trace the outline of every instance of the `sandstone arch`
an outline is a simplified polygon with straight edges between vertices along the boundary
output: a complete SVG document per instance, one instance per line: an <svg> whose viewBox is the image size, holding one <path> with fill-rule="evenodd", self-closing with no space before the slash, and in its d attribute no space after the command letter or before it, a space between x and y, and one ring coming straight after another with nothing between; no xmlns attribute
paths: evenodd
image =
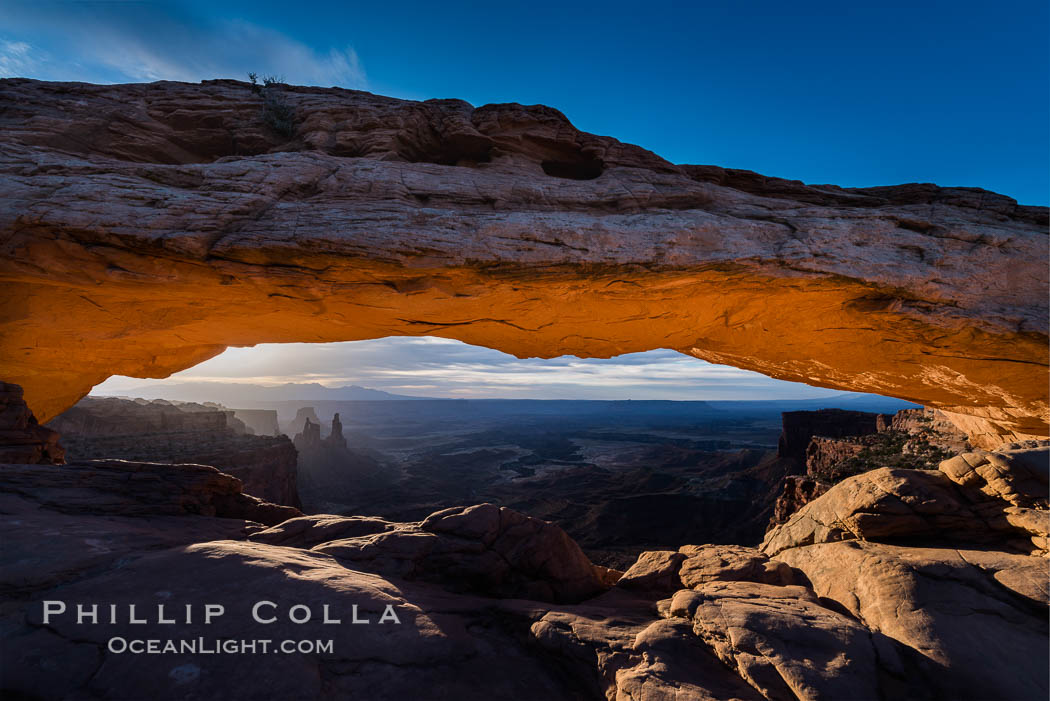
<svg viewBox="0 0 1050 701"><path fill-rule="evenodd" d="M356 340L391 335L439 335L524 356L603 356L670 347L709 360L809 384L892 395L944 409L981 445L1047 433L1047 211L978 189L913 185L860 189L814 186L709 166L676 166L638 147L577 131L555 109L509 104L473 108L460 100L409 102L338 89L286 87L298 123L292 140L273 133L260 117L261 98L239 81L108 86L0 80L0 220L2 307L0 322L0 379L23 385L28 403L43 421L62 411L111 374L161 378L239 344Z"/></svg>

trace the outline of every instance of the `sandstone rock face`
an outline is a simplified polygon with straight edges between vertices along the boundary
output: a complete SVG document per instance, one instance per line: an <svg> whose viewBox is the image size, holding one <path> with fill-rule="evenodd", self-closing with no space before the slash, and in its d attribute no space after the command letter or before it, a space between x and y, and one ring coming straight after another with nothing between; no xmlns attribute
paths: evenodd
<svg viewBox="0 0 1050 701"><path fill-rule="evenodd" d="M779 563L769 561L765 555L753 548L730 545L708 545L704 546L682 546L681 551L687 556L678 573L684 588L699 589L711 582L722 582L745 581L763 583L788 585L793 583L793 577L789 570Z"/></svg>
<svg viewBox="0 0 1050 701"><path fill-rule="evenodd" d="M655 618L651 600L633 598L619 589L577 606L562 607L543 613L530 629L531 638L539 649L557 660L574 684L572 698L639 699L659 701L720 701L726 699L751 701L765 698L728 667L695 635L689 622L678 618Z"/></svg>
<svg viewBox="0 0 1050 701"><path fill-rule="evenodd" d="M953 481L962 486L976 489L989 497L1005 500L1014 506L1047 508L1050 482L1050 443L1042 441L1026 445L1008 445L998 451L989 453L983 451L959 455L942 463L939 469Z"/></svg>
<svg viewBox="0 0 1050 701"><path fill-rule="evenodd" d="M640 554L637 560L623 575L618 582L619 587L630 590L672 592L682 587L681 579L678 574L682 563L686 558L685 554L675 551L648 551Z"/></svg>
<svg viewBox="0 0 1050 701"><path fill-rule="evenodd" d="M1007 699L1035 699L1047 693L1046 661L1049 651L1046 629L1048 564L1046 559L985 550L909 547L852 541L788 549L776 558L805 572L817 594L838 602L872 631L904 644L909 652L906 662L930 682L928 688L940 698Z"/></svg>
<svg viewBox="0 0 1050 701"><path fill-rule="evenodd" d="M829 489L829 485L824 482L808 476L788 475L783 480L780 493L776 498L773 507L773 513L770 519L770 528L780 524L786 523L795 512L824 493Z"/></svg>
<svg viewBox="0 0 1050 701"><path fill-rule="evenodd" d="M684 545L677 551L651 551L642 553L636 562L616 583L619 588L627 590L670 594L683 589L701 589L711 582L731 582L744 581L782 585L794 584L794 576L789 568L778 562L772 561L764 554L755 548L736 545Z"/></svg>
<svg viewBox="0 0 1050 701"><path fill-rule="evenodd" d="M741 677L768 699L873 699L880 699L878 651L867 628L849 617L823 606L809 589L799 586L777 586L744 581L730 582L718 581L698 591L682 592L674 598L670 615L692 621L695 633L729 666L737 669Z"/></svg>
<svg viewBox="0 0 1050 701"><path fill-rule="evenodd" d="M1050 446L1042 443L994 453L969 453L944 461L937 472L881 468L842 481L791 516L786 523L774 527L767 533L761 548L768 556L803 545L844 540L881 540L908 537L997 544L1022 552L1045 552L1050 513L1047 502L1047 463L1050 459Z"/></svg>
<svg viewBox="0 0 1050 701"><path fill-rule="evenodd" d="M232 412L219 407L154 401L88 397L50 422L48 426L61 432L72 461L113 458L135 461L188 463L210 465L241 480L245 492L268 502L301 508L297 482L297 452L291 441L285 436L248 435L243 432L244 425L235 419Z"/></svg>
<svg viewBox="0 0 1050 701"><path fill-rule="evenodd" d="M921 409L910 409L898 411L886 426L880 426L879 431L890 430L899 431L924 438L930 443L944 450L955 453L968 451L971 447L966 436L942 411L926 407Z"/></svg>
<svg viewBox="0 0 1050 701"><path fill-rule="evenodd" d="M806 472L811 475L822 472L840 462L856 456L861 453L863 449L861 445L846 439L837 439L814 436L806 450Z"/></svg>
<svg viewBox="0 0 1050 701"><path fill-rule="evenodd" d="M59 434L55 431L39 425L35 417L23 400L22 388L17 385L0 382L0 462L8 462L32 464L63 464L65 460L65 450L59 443Z"/></svg>
<svg viewBox="0 0 1050 701"><path fill-rule="evenodd" d="M606 356L661 347L785 379L906 398L944 410L984 447L1047 433L1047 212L983 190L917 185L860 189L814 186L709 166L676 166L640 148L578 131L555 109L507 104L475 108L456 99L416 103L337 89L286 87L284 93L297 118L289 138L273 131L261 117L262 97L238 81L100 86L11 79L0 82L4 142L0 148L0 280L5 286L0 352L3 379L19 383L42 421L54 417L111 374L159 378L215 355L228 346L265 342L342 341L393 335L439 335L526 356Z"/></svg>
<svg viewBox="0 0 1050 701"><path fill-rule="evenodd" d="M303 516L286 520L265 530L254 533L250 536L252 541L276 545L284 545L292 547L309 548L325 542L375 534L395 529L397 524L378 518L328 515L327 514Z"/></svg>
<svg viewBox="0 0 1050 701"><path fill-rule="evenodd" d="M881 467L895 467L909 469L934 469L951 454L972 450L968 438L939 411L925 408L902 410L892 416L857 412L788 412L784 414L784 431L781 436L780 453L797 454L797 446L810 435L805 452L805 476L788 474L782 479L769 521L769 528L787 522L793 513L843 479ZM797 463L797 457L779 457ZM861 430L860 434L848 434L853 430Z"/></svg>
<svg viewBox="0 0 1050 701"><path fill-rule="evenodd" d="M1050 522L1047 500L1047 476L1050 448L1044 442L1006 447L1003 451L967 453L942 462L937 472L880 469L840 482L769 533L761 549L805 578L821 601L838 605L871 631L872 641L882 641L878 659L889 679L924 678L923 695L931 698L1036 699L1048 694L1045 659L1049 653L1047 624L1048 570L1046 535ZM895 653L896 661L887 667L885 649Z"/></svg>

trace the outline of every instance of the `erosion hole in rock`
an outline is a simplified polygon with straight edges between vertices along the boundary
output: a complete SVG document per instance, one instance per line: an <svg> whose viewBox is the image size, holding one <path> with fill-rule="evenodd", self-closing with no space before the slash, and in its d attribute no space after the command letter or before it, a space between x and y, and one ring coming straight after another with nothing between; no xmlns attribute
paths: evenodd
<svg viewBox="0 0 1050 701"><path fill-rule="evenodd" d="M402 144L398 151L402 158L411 163L431 163L439 165L469 167L491 162L494 145L489 139L482 137L466 136L427 139L423 138Z"/></svg>
<svg viewBox="0 0 1050 701"><path fill-rule="evenodd" d="M583 159L574 161L556 160L545 160L540 164L547 175L561 178L579 180L592 180L601 176L605 168L604 163L599 159Z"/></svg>

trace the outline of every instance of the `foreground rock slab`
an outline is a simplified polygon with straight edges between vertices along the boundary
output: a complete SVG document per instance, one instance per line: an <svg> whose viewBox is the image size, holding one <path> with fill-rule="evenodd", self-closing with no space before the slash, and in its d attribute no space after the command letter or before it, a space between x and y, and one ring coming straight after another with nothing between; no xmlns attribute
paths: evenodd
<svg viewBox="0 0 1050 701"><path fill-rule="evenodd" d="M1047 559L964 540L988 534L985 527L940 535L929 528L931 517L952 517L963 502L985 515L1010 507L1044 513L1031 481L1035 446L972 458L984 481L958 485L944 473L903 470L859 475L892 487L897 501L937 488L958 491L945 512L926 507L918 521L875 500L851 539L832 529L811 530L808 543L789 542L772 557L753 547L697 544L643 554L623 577L590 564L559 528L491 504L449 509L412 524L374 518L296 514L267 528L252 516L268 513L258 502L224 501L239 486L235 479L204 466L106 463L64 466L0 464L0 652L5 662L0 688L4 697L42 699L337 699L362 697L393 701L432 693L458 699L643 699L647 701L877 699L1041 700L1047 696ZM802 509L823 514L853 491L844 482ZM121 646L151 639L162 653L136 655ZM97 620L77 621L77 605L99 604Z"/></svg>
<svg viewBox="0 0 1050 701"><path fill-rule="evenodd" d="M1045 558L1027 557L990 550L908 547L851 541L815 545L787 550L776 558L806 574L817 594L838 602L870 630L904 644L905 660L912 674L927 679L928 688L937 698L971 698L1034 699L1047 693L1047 661L1050 651L1046 622L1050 565Z"/></svg>
<svg viewBox="0 0 1050 701"><path fill-rule="evenodd" d="M339 523L315 523L296 540L309 543L320 528L340 537L313 545L312 550L330 555L348 566L399 578L434 582L452 591L471 592L504 598L519 598L555 602L574 602L589 598L607 589L619 574L592 564L573 540L559 526L489 503L466 508L457 507L437 512L418 524L393 524L374 519L346 519ZM254 536L254 540L274 540L275 531L287 530L284 524Z"/></svg>
<svg viewBox="0 0 1050 701"><path fill-rule="evenodd" d="M880 658L869 630L853 619L820 604L811 590L800 586L779 586L752 582L713 582L698 591L682 591L673 598L670 609L671 616L693 620L693 631L715 651L719 658L739 672L741 677L768 699L878 699L883 697L879 687Z"/></svg>
<svg viewBox="0 0 1050 701"><path fill-rule="evenodd" d="M240 480L206 465L146 463L117 460L96 460L77 464L54 466L2 465L3 491L33 500L42 506L59 512L75 514L83 513L110 516L140 516L197 514L249 520L261 524L273 525L302 514L296 508L269 503L242 493Z"/></svg>

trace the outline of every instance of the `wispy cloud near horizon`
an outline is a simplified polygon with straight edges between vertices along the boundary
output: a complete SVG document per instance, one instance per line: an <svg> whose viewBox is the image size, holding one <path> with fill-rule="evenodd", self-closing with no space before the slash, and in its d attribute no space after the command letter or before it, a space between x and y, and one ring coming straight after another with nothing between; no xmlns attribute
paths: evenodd
<svg viewBox="0 0 1050 701"><path fill-rule="evenodd" d="M47 80L107 83L170 80L193 82L217 78L245 79L248 72L278 76L291 83L364 89L368 86L366 73L354 48L349 45L316 48L274 29L238 19L226 19L198 16L182 7L158 3L102 2L60 2L12 0L0 6L0 77L26 77Z"/></svg>
<svg viewBox="0 0 1050 701"><path fill-rule="evenodd" d="M93 394L119 394L130 389L180 382L237 382L271 386L289 383L316 383L329 387L358 385L399 394L445 397L579 399L677 399L681 400L794 399L825 397L839 394L833 390L775 380L754 372L708 363L667 349L628 354L608 359L581 359L571 355L550 359L520 359L497 351L446 339L393 337L368 341L320 344L265 344L250 348L231 348L221 355L163 381L115 377L95 388Z"/></svg>

